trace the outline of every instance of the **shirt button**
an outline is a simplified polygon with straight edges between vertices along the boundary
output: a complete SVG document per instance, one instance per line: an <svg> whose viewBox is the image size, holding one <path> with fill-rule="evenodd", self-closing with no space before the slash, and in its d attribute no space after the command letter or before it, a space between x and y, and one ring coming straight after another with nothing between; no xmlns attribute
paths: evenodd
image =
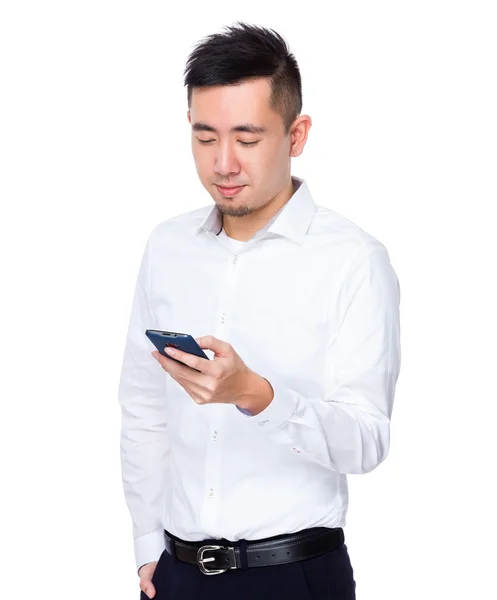
<svg viewBox="0 0 497 600"><path fill-rule="evenodd" d="M218 436L218 432L216 430L213 435L214 442L215 441L216 441Z"/></svg>
<svg viewBox="0 0 497 600"><path fill-rule="evenodd" d="M225 314L223 313L221 317L221 323L224 323L225 319Z"/></svg>
<svg viewBox="0 0 497 600"><path fill-rule="evenodd" d="M214 494L214 491L212 487L209 492L209 498L212 498Z"/></svg>
<svg viewBox="0 0 497 600"><path fill-rule="evenodd" d="M238 257L236 254L233 258L233 261L232 259L233 264L236 264Z"/></svg>

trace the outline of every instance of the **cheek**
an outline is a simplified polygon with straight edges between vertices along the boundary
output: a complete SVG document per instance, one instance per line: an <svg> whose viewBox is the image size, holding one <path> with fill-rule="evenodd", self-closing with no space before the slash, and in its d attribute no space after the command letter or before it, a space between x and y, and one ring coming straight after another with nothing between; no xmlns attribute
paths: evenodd
<svg viewBox="0 0 497 600"><path fill-rule="evenodd" d="M270 178L278 177L279 170L286 165L288 157L284 149L271 147L264 150L264 153L259 158L260 169Z"/></svg>
<svg viewBox="0 0 497 600"><path fill-rule="evenodd" d="M275 152L273 148L265 145L240 153L239 156L241 165L252 171L256 171L262 173L273 170L275 162Z"/></svg>
<svg viewBox="0 0 497 600"><path fill-rule="evenodd" d="M194 162L198 173L204 173L211 168L212 158L208 152L200 152L194 150L193 153Z"/></svg>
<svg viewBox="0 0 497 600"><path fill-rule="evenodd" d="M263 149L264 155L265 160L269 163L273 164L281 162L288 153L286 147L278 140L270 140Z"/></svg>

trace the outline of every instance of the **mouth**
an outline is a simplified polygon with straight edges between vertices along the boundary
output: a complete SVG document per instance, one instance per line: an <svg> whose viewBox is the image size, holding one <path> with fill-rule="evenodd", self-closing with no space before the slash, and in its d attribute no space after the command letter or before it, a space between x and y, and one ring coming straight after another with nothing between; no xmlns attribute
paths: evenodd
<svg viewBox="0 0 497 600"><path fill-rule="evenodd" d="M232 197L240 193L245 186L229 187L224 187L216 185L217 188L222 195L226 197Z"/></svg>

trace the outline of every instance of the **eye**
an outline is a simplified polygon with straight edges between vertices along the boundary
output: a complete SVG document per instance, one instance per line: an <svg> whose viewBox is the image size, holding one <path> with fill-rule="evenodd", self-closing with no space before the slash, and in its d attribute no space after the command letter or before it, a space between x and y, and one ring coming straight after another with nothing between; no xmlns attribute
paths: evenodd
<svg viewBox="0 0 497 600"><path fill-rule="evenodd" d="M200 142L199 143L206 145L211 143L215 141L214 139L208 140L202 140L199 138L196 139ZM245 146L250 146L254 145L258 143L258 141L251 142L247 142L239 141L239 143Z"/></svg>

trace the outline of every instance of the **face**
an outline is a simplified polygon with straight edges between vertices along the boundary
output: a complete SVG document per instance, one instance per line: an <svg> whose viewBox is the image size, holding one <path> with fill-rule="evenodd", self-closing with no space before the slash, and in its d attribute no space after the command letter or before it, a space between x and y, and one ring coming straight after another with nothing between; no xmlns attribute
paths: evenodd
<svg viewBox="0 0 497 600"><path fill-rule="evenodd" d="M231 216L245 216L269 204L288 183L290 176L290 158L300 154L305 143L310 122L308 117L300 117L294 121L288 135L284 135L284 124L281 116L269 107L270 83L264 78L235 85L212 86L193 90L188 120L192 125L192 151L197 172L201 182L223 214ZM223 194L217 186L228 187L244 186L237 193L230 191ZM249 126L244 130L232 130L241 126Z"/></svg>

